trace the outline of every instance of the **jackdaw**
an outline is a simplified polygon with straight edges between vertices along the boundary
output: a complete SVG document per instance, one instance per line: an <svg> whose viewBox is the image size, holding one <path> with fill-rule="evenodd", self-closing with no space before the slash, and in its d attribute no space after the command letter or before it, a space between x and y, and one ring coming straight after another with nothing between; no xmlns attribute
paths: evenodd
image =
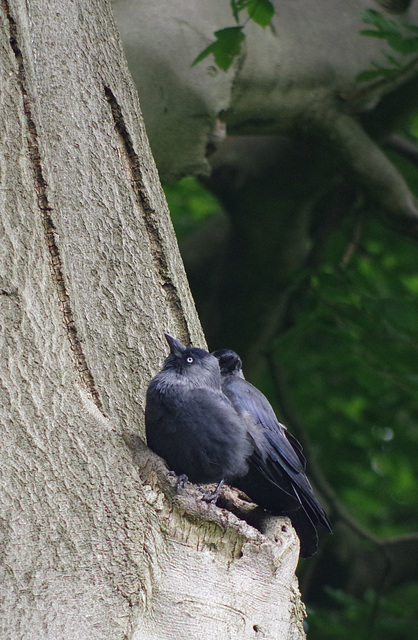
<svg viewBox="0 0 418 640"><path fill-rule="evenodd" d="M162 369L151 381L147 391L145 417L147 444L156 453L166 460L168 467L178 475L178 487L189 479L195 483L219 483L216 492L205 494L205 500L216 501L220 487L225 479L230 484L237 476L245 476L248 472L248 461L254 448L251 431L256 429L253 418L239 415L221 389L221 376L218 360L208 352L200 348L186 347L177 338L164 334L170 346L170 354L166 359Z"/></svg>
<svg viewBox="0 0 418 640"><path fill-rule="evenodd" d="M300 540L300 557L309 557L317 551L318 539L316 528L319 524L331 533L331 525L324 511L317 500L305 474L306 462L301 445L277 419L272 407L264 395L244 378L241 359L233 350L221 349L212 353L218 359L222 377L222 390L238 412L251 413L258 426L258 435L250 458L248 471L245 475L234 479L233 484L244 492L259 505L273 514L289 516Z"/></svg>

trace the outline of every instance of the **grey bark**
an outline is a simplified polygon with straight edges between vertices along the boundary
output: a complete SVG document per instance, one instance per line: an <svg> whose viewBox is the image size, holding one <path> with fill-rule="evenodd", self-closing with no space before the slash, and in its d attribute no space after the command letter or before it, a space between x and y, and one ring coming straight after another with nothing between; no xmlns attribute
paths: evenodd
<svg viewBox="0 0 418 640"><path fill-rule="evenodd" d="M201 503L195 490L176 497L163 466L141 442L145 388L164 357L163 330L168 330L188 342L204 346L204 339L188 286L143 125L138 102L107 1L1 0L0 99L0 418L2 437L0 456L1 613L0 636L6 639L73 639L277 638L303 638L302 610L294 572L298 554L297 539L287 521L279 519L274 533L266 537L228 512Z"/></svg>

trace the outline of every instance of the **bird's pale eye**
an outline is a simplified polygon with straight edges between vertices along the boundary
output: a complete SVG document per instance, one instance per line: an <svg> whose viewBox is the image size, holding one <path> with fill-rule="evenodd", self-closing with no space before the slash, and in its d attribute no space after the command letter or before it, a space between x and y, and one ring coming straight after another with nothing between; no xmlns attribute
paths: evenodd
<svg viewBox="0 0 418 640"><path fill-rule="evenodd" d="M188 358L187 356L186 362L190 364L193 363L194 360L193 357L189 356Z"/></svg>

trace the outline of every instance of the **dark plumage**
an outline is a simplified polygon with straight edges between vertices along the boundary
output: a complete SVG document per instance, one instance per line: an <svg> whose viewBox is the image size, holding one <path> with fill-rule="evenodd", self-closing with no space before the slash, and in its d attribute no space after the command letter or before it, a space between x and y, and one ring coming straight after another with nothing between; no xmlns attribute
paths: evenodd
<svg viewBox="0 0 418 640"><path fill-rule="evenodd" d="M222 376L222 390L238 412L251 413L258 426L258 435L249 462L248 472L243 476L234 479L233 484L242 490L256 503L274 514L289 516L300 539L302 557L309 557L316 552L318 543L316 527L320 525L330 532L332 531L329 520L316 498L305 474L306 461L300 444L277 419L271 405L261 392L244 379L241 360L237 354L231 350L222 349L212 353L218 359Z"/></svg>
<svg viewBox="0 0 418 640"><path fill-rule="evenodd" d="M274 514L289 516L300 538L302 557L309 557L316 551L318 542L316 526L321 525L331 532L328 519L315 497L305 473L305 461L301 445L277 420L273 410L264 395L244 379L241 368L241 359L231 350L215 351L215 356L202 349L186 347L177 339L165 333L170 349L170 355L166 358L162 370L152 379L147 392L145 417L147 442L151 449L166 460L168 467L178 475L178 486L185 484L188 479L196 483L219 483L216 492L205 494L205 500L216 501L223 480L241 489L260 506Z"/></svg>
<svg viewBox="0 0 418 640"><path fill-rule="evenodd" d="M145 418L147 441L149 447L166 460L169 467L180 477L183 485L187 478L196 483L219 483L225 479L230 482L235 477L245 475L248 470L247 461L252 452L253 446L250 434L253 426L239 416L229 400L221 391L221 377L218 360L204 349L186 347L174 337L165 333L171 352L164 362L162 370L152 379L147 392ZM214 500L218 497L216 492L205 497Z"/></svg>

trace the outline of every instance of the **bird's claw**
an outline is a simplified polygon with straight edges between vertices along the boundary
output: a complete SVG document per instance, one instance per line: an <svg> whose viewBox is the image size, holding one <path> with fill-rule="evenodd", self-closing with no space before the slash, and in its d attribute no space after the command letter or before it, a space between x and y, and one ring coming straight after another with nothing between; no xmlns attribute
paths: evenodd
<svg viewBox="0 0 418 640"><path fill-rule="evenodd" d="M210 492L212 491L206 492L203 489L203 492L204 494L202 499L207 503L216 504L217 498L218 498L218 494L216 491Z"/></svg>
<svg viewBox="0 0 418 640"><path fill-rule="evenodd" d="M186 474L182 474L177 477L176 491L177 490L178 492L180 488L184 489L186 486L188 482L188 477Z"/></svg>
<svg viewBox="0 0 418 640"><path fill-rule="evenodd" d="M199 491L200 491L204 494L203 495L202 499L207 502L209 503L216 504L216 502L218 498L220 490L225 480L221 480L214 491L208 491L206 492L202 487L198 487Z"/></svg>
<svg viewBox="0 0 418 640"><path fill-rule="evenodd" d="M188 482L188 477L186 474L182 474L178 475L173 471L169 471L169 475L175 477L176 479L176 491L178 492L180 488L184 489L186 486Z"/></svg>

